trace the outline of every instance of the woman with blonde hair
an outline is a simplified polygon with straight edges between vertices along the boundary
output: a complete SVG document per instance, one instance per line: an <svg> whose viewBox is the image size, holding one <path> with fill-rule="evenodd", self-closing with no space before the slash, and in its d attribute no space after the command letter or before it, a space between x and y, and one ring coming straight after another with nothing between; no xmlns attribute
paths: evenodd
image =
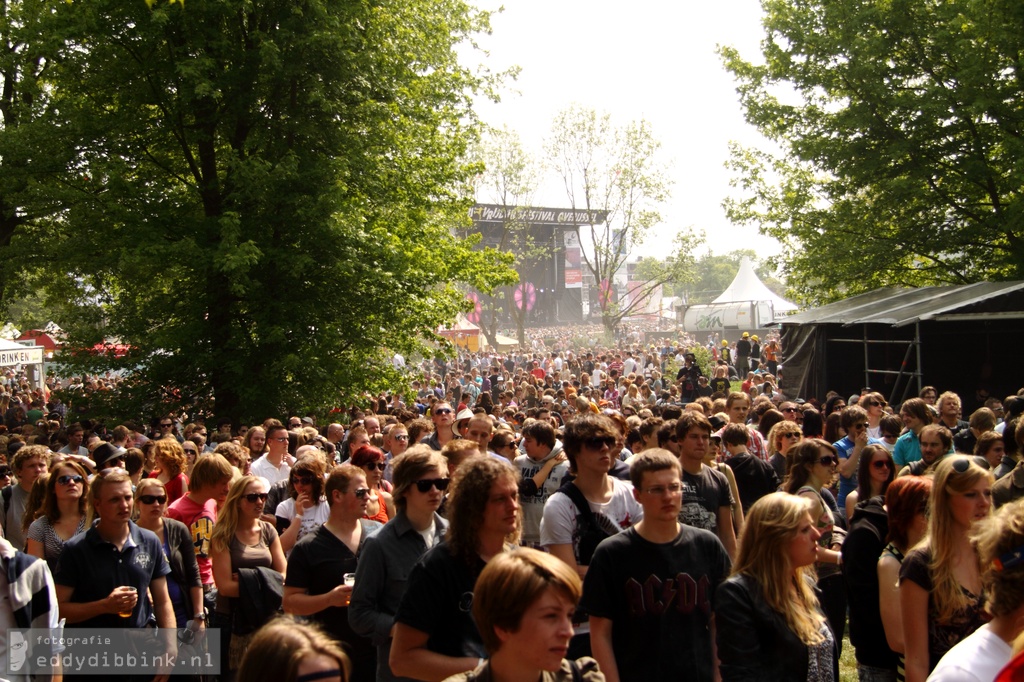
<svg viewBox="0 0 1024 682"><path fill-rule="evenodd" d="M839 460L836 449L833 445L819 439L807 439L789 451L790 467L789 474L781 487L783 491L809 499L812 503L811 512L819 536L816 565L816 581L821 594L821 606L827 617L838 648L841 653L846 620L846 595L841 566L841 533L836 530L834 513L823 497L822 489L829 485L834 477Z"/></svg>
<svg viewBox="0 0 1024 682"><path fill-rule="evenodd" d="M222 649L227 648L227 670L236 670L255 630L262 622L241 622L236 616L236 603L241 595L238 569L270 568L283 575L286 569L286 560L277 531L272 524L260 519L267 499L267 487L263 478L249 475L238 479L234 482L220 511L211 538L211 554L213 574L218 592L216 607L219 622L226 624L231 642L225 646L222 638Z"/></svg>
<svg viewBox="0 0 1024 682"><path fill-rule="evenodd" d="M65 543L88 528L91 520L91 506L88 502L88 475L83 467L75 461L66 460L54 465L44 483L45 487L41 506L37 508L26 506L26 519L33 517L26 531L26 553L45 559L52 572L56 570L56 564ZM44 477L40 476L34 485L38 486Z"/></svg>
<svg viewBox="0 0 1024 682"><path fill-rule="evenodd" d="M985 609L993 619L956 645L943 657L929 678L935 682L987 682L994 679L1011 658L1013 642L1024 630L1024 502L1018 501L1001 508L994 516L975 524L971 539L983 568L982 581L986 596Z"/></svg>
<svg viewBox="0 0 1024 682"><path fill-rule="evenodd" d="M293 616L283 615L266 624L253 636L249 650L245 654L237 674L237 680L273 680L277 682L313 682L347 682L351 669L350 663L340 644L316 626Z"/></svg>
<svg viewBox="0 0 1024 682"><path fill-rule="evenodd" d="M969 536L976 522L989 518L991 513L992 475L966 456L950 456L940 461L935 468L927 538L907 554L900 569L900 601L906 657L906 682L923 682L945 653L957 643L972 633L987 620L982 610L983 588L979 558Z"/></svg>
<svg viewBox="0 0 1024 682"><path fill-rule="evenodd" d="M838 682L838 651L834 637L815 595L813 566L817 555L819 534L812 518L812 500L778 492L762 497L749 509L732 575L716 589L714 606L718 657L722 682L776 681L783 680L825 682Z"/></svg>
<svg viewBox="0 0 1024 682"><path fill-rule="evenodd" d="M164 484L170 503L174 502L188 491L188 479L184 471L187 465L187 459L182 445L172 438L163 438L153 442L153 455L157 469L150 474L150 478L156 478Z"/></svg>

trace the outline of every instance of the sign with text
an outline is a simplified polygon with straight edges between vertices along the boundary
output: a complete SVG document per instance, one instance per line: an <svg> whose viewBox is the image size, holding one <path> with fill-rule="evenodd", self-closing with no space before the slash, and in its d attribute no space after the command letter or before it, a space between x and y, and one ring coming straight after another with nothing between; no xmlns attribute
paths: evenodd
<svg viewBox="0 0 1024 682"><path fill-rule="evenodd" d="M23 364L39 364L43 362L43 354L44 348L41 346L28 346L18 349L8 349L0 350L0 366L9 366Z"/></svg>

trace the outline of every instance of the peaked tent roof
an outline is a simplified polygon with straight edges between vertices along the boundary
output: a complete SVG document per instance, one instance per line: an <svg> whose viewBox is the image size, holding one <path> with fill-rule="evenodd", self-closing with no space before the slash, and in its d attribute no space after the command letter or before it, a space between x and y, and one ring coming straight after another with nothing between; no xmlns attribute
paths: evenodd
<svg viewBox="0 0 1024 682"><path fill-rule="evenodd" d="M770 301L776 314L798 310L797 306L771 291L758 277L749 258L743 257L740 262L739 269L734 279L724 292L713 301L714 304L755 301L753 302Z"/></svg>

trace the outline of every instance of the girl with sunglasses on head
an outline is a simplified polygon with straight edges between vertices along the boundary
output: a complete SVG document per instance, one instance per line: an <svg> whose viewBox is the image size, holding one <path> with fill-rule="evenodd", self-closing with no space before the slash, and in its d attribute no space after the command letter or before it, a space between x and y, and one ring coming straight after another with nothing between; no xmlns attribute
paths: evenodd
<svg viewBox="0 0 1024 682"><path fill-rule="evenodd" d="M159 480L150 478L141 481L135 492L135 508L138 515L137 525L152 532L159 538L171 568L171 573L167 581L168 592L173 606L177 627L186 628L190 620L194 621L193 630L205 628L203 589L191 531L184 523L164 516L167 508L168 501L165 487Z"/></svg>
<svg viewBox="0 0 1024 682"><path fill-rule="evenodd" d="M283 574L286 568L286 559L277 531L272 524L261 519L267 496L267 486L264 479L252 475L239 478L234 482L221 509L211 537L211 555L214 579L218 592L216 605L217 619L225 628L226 632L222 632L222 650L228 654L222 664L225 670L235 671L254 631L264 622L242 622L234 617L237 601L241 595L238 571L243 568L269 568Z"/></svg>
<svg viewBox="0 0 1024 682"><path fill-rule="evenodd" d="M447 521L437 513L449 483L447 465L443 456L424 445L415 445L393 461L393 495L397 511L395 516L377 533L368 538L359 557L349 611L349 620L356 633L370 638L377 649L377 679L381 682L394 680L389 665L392 626L410 573L423 554L441 541L447 529Z"/></svg>
<svg viewBox="0 0 1024 682"><path fill-rule="evenodd" d="M81 465L71 460L65 460L54 465L47 480L42 505L35 512L35 517L27 529L26 540L26 553L44 559L53 572L65 542L84 531L90 526L92 509L88 502L88 475Z"/></svg>
<svg viewBox="0 0 1024 682"><path fill-rule="evenodd" d="M324 495L324 482L325 472L320 459L313 456L306 456L298 460L290 472L288 482L289 497L278 504L274 513L282 547L287 557L298 540L312 532L326 522L330 514L330 507Z"/></svg>
<svg viewBox="0 0 1024 682"><path fill-rule="evenodd" d="M821 594L821 606L828 620L840 651L846 620L846 596L843 582L840 555L842 531L836 529L834 513L824 499L821 491L832 483L839 461L836 448L828 442L818 439L806 439L789 451L790 470L782 486L782 491L809 499L811 503L811 515L818 533L816 561L817 584Z"/></svg>
<svg viewBox="0 0 1024 682"><path fill-rule="evenodd" d="M364 445L357 449L352 456L351 463L364 471L370 491L366 514L366 518L384 523L395 516L396 510L393 496L383 488L388 485L383 479L384 470L387 465L386 455L378 448L368 445Z"/></svg>
<svg viewBox="0 0 1024 682"><path fill-rule="evenodd" d="M984 594L979 557L969 537L977 523L991 517L991 492L993 481L990 473L965 456L952 456L941 459L935 467L927 538L906 555L900 570L900 602L905 650L906 682L923 682L945 653L988 620L983 611Z"/></svg>

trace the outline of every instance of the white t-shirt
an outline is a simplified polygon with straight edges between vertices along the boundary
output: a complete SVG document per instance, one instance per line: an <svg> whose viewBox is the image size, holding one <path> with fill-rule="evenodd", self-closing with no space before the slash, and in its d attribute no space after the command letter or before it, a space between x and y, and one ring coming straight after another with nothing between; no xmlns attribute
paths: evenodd
<svg viewBox="0 0 1024 682"><path fill-rule="evenodd" d="M577 525L578 511L572 500L565 493L555 492L550 496L545 504L540 527L540 544L545 547L552 545L573 544L579 539ZM633 495L633 488L630 483L616 478L610 478L613 485L612 497L606 504L600 504L587 500L597 523L609 531L620 532L632 526L643 517L643 509Z"/></svg>
<svg viewBox="0 0 1024 682"><path fill-rule="evenodd" d="M330 513L330 505L323 497L317 505L304 511L299 532L296 541L300 540L306 535L313 532L328 520ZM279 503L275 512L275 516L291 521L295 516L295 501L292 497Z"/></svg>
<svg viewBox="0 0 1024 682"><path fill-rule="evenodd" d="M992 632L989 625L984 625L949 650L929 676L926 682L991 682L1012 657L1012 649L1010 645Z"/></svg>
<svg viewBox="0 0 1024 682"><path fill-rule="evenodd" d="M267 481L268 487L279 481L288 479L290 473L290 467L287 462L287 458L283 458L280 467L276 467L267 460L267 455L263 455L250 465L250 474L262 477Z"/></svg>

